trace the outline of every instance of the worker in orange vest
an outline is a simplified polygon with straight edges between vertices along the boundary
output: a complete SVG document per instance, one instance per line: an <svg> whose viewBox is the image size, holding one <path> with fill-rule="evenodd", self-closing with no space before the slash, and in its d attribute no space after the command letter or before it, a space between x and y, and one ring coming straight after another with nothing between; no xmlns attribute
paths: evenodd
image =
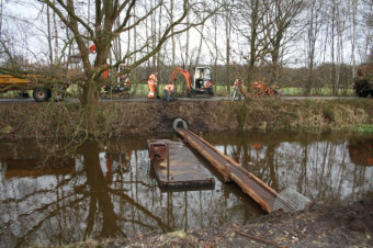
<svg viewBox="0 0 373 248"><path fill-rule="evenodd" d="M148 79L148 85L149 89L148 98L150 99L154 99L156 94L157 84L158 80L157 79L157 73L154 73L150 75Z"/></svg>
<svg viewBox="0 0 373 248"><path fill-rule="evenodd" d="M164 87L165 98L167 102L171 101L172 100L172 96L174 92L174 84L172 83L168 84Z"/></svg>

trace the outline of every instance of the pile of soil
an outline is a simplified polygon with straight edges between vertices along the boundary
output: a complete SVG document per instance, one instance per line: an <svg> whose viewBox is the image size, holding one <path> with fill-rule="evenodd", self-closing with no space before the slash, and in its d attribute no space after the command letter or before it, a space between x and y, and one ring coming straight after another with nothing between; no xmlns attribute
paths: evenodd
<svg viewBox="0 0 373 248"><path fill-rule="evenodd" d="M128 248L151 247L204 247L202 248L245 247L373 247L373 195L367 199L355 203L350 206L336 207L330 206L326 206L321 203L313 204L306 210L294 213L287 213L277 212L255 219L249 224L242 226L238 225L234 225L219 227L212 227L203 230L181 231L177 231L165 234L150 237L144 236L131 237L127 240L115 240L89 241L77 246L94 247L124 247Z"/></svg>

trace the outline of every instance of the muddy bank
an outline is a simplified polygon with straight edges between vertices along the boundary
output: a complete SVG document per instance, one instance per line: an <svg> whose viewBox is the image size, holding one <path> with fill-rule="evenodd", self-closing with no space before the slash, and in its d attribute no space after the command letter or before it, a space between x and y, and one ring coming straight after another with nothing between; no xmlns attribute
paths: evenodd
<svg viewBox="0 0 373 248"><path fill-rule="evenodd" d="M189 124L191 129L198 132L233 130L242 129L259 129L263 130L280 129L302 129L322 131L327 130L371 130L373 122L373 101L369 99L363 99L324 101L320 100L292 101L270 98L254 99L248 103L227 101L215 102L206 101L194 102L176 102L167 103L162 101L156 102L113 102L101 103L97 111L99 132L104 137L108 137L128 135L148 135L172 132L171 128L172 122L176 117L184 118ZM64 137L79 135L83 132L81 120L81 110L78 103L30 103L24 104L9 103L0 105L0 138L14 138L35 137L40 138L53 136Z"/></svg>
<svg viewBox="0 0 373 248"><path fill-rule="evenodd" d="M212 247L216 248L231 247L373 247L373 197L371 196L365 200L354 203L350 206L340 207L326 206L321 203L314 204L306 210L292 214L287 214L278 212L258 218L246 225L234 225L219 227L212 227L201 230L181 231L176 231L162 235L150 236L128 236L128 239L109 239L98 241L91 240L75 245L71 245L71 247L125 247L129 248L146 247Z"/></svg>

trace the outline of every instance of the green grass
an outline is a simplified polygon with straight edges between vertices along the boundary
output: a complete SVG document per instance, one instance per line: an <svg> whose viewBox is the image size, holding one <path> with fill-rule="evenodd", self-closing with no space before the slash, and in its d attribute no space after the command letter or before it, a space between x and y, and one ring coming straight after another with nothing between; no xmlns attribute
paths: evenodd
<svg viewBox="0 0 373 248"><path fill-rule="evenodd" d="M148 88L147 84L142 83L140 84L133 84L130 93L131 97L146 97L148 93ZM299 87L286 87L278 89L281 95L290 96L304 96L304 89ZM216 96L229 96L233 90L233 87L230 87L230 92L228 91L228 87L223 85L214 85L214 92ZM319 89L312 89L310 95L313 96L332 96L332 89L328 88L321 88ZM349 96L354 96L354 89L338 89L338 95ZM78 92L77 86L71 85L67 90L67 94L71 97L76 97ZM0 97L17 97L19 92L20 91L9 91L4 93L0 93ZM184 86L184 90L180 85L176 85L177 95L186 95L186 91ZM159 93L162 98L163 95L163 89L166 84L159 84ZM32 90L28 90L29 95L32 96Z"/></svg>
<svg viewBox="0 0 373 248"><path fill-rule="evenodd" d="M361 125L357 127L357 131L364 133L373 133L373 124L364 124L362 125Z"/></svg>
<svg viewBox="0 0 373 248"><path fill-rule="evenodd" d="M300 96L304 95L304 88L296 87L285 87L287 88L283 88L279 89L280 94L284 95L295 96ZM312 89L310 95L319 96L332 96L333 94L332 89L328 88L321 88L317 89ZM354 91L351 87L351 89L339 89L338 91L338 95L354 96Z"/></svg>

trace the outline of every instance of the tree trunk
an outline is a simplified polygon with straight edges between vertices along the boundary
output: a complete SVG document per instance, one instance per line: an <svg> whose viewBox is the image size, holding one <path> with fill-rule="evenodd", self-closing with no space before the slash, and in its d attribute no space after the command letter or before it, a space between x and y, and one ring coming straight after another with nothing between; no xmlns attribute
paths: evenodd
<svg viewBox="0 0 373 248"><path fill-rule="evenodd" d="M185 57L185 62L188 69L190 64L189 51L189 45L190 35L189 28L186 33L186 40ZM190 23L190 15L188 12L187 17L187 23Z"/></svg>
<svg viewBox="0 0 373 248"><path fill-rule="evenodd" d="M59 39L58 33L58 29L56 17L56 13L54 11L53 14L53 18L54 34L55 43L54 54L55 58L54 59L55 62L60 62L58 61L59 57L59 44L58 37ZM54 0L54 5L55 3L55 1L57 0Z"/></svg>
<svg viewBox="0 0 373 248"><path fill-rule="evenodd" d="M232 28L231 21L231 12L229 3L225 3L227 4L226 8L226 12L225 16L226 20L225 19L226 24L225 28L226 34L226 63L225 67L226 73L225 73L226 78L225 83L227 87L227 91L230 92L230 65L231 61L230 60L231 46L230 42L231 38L231 32Z"/></svg>
<svg viewBox="0 0 373 248"><path fill-rule="evenodd" d="M80 100L83 108L83 116L84 129L86 130L86 134L91 138L95 138L99 135L99 130L97 128L98 107L99 101L98 103L99 94L96 81L90 80L84 85L83 90L83 95L82 93Z"/></svg>
<svg viewBox="0 0 373 248"><path fill-rule="evenodd" d="M51 23L50 10L49 6L46 6L47 10L47 37L48 41L49 55L49 60L50 64L53 64L53 60L54 56L53 56L52 39Z"/></svg>
<svg viewBox="0 0 373 248"><path fill-rule="evenodd" d="M336 91L336 74L335 55L335 32L336 14L336 4L337 4L335 0L333 0L332 3L332 12L331 31L331 55L332 63L331 77L332 91L334 95Z"/></svg>
<svg viewBox="0 0 373 248"><path fill-rule="evenodd" d="M176 60L175 62L176 52L176 45L175 36L172 36L171 39L172 47L172 51L171 62L172 66L175 66ZM174 20L174 0L171 0L170 3L170 17L172 23ZM174 28L172 28L171 32L174 32Z"/></svg>
<svg viewBox="0 0 373 248"><path fill-rule="evenodd" d="M251 28L250 47L250 56L248 65L247 86L247 92L250 92L250 88L252 81L254 78L255 67L255 63L257 58L257 52L258 46L257 42L258 34L259 14L259 0L254 0L256 1L252 3L251 10L251 17L250 15L251 23Z"/></svg>

